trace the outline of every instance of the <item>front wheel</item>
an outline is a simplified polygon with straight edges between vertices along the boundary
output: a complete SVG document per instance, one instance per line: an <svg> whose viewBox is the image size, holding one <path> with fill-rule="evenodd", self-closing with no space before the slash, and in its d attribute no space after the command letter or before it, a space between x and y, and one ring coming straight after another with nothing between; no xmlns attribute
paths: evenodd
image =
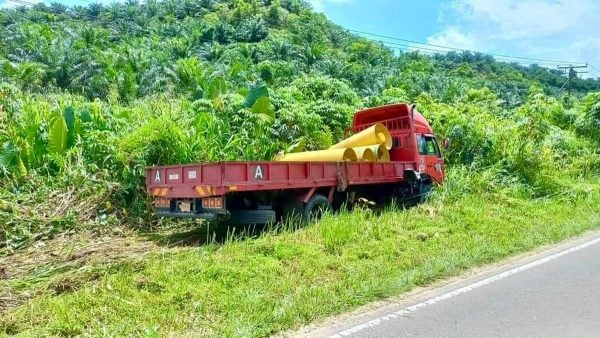
<svg viewBox="0 0 600 338"><path fill-rule="evenodd" d="M432 184L420 182L415 187L409 188L404 189L401 193L397 195L401 204L406 207L411 207L423 203L427 201L432 189Z"/></svg>
<svg viewBox="0 0 600 338"><path fill-rule="evenodd" d="M420 189L418 203L425 203L428 199L431 193L432 187L432 185L428 183L423 183Z"/></svg>

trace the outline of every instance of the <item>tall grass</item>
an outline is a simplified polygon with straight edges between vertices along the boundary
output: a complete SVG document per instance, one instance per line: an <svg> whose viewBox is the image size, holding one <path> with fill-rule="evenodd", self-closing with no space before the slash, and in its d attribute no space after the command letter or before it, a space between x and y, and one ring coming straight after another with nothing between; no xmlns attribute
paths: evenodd
<svg viewBox="0 0 600 338"><path fill-rule="evenodd" d="M488 172L465 175L468 169L450 169L447 187L437 189L428 203L415 208L403 210L391 209L378 213L363 209L326 216L320 221L299 229L293 223L284 224L251 239L232 231L222 241L199 247L165 248L142 258L133 257L121 262L92 266L84 271L66 271L32 281L29 276L9 281L13 294L36 294L33 299L9 311L0 321L0 329L8 334L35 335L192 335L215 336L264 336L294 328L322 317L347 311L368 302L397 294L446 276L456 275L467 269L545 244L553 243L600 226L600 187L596 181L583 180L590 193L572 197L523 198L523 191L508 186L491 193L487 187L483 197L478 182L489 182ZM471 191L454 190L464 185L475 188Z"/></svg>

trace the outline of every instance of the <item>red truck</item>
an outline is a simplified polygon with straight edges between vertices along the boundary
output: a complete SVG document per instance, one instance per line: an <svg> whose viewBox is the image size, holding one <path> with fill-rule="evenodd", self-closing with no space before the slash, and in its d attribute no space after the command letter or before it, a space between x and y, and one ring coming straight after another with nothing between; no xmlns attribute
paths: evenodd
<svg viewBox="0 0 600 338"><path fill-rule="evenodd" d="M153 203L159 216L211 219L222 216L229 216L233 224L253 224L273 222L279 218L296 214L305 220L317 217L324 211L366 200L382 203L395 197L400 200L421 201L435 184L441 184L444 179L444 162L437 140L429 123L413 106L406 104L395 104L358 111L354 116L353 125L347 132L356 133L378 123L385 125L391 133L393 144L390 153L390 162L300 162L254 161L219 162L153 167L147 169L147 192L154 198Z"/></svg>

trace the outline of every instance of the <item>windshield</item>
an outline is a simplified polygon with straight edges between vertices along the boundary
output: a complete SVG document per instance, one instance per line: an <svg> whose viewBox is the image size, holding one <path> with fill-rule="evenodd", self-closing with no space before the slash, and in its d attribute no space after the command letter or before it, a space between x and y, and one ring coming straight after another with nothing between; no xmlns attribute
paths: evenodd
<svg viewBox="0 0 600 338"><path fill-rule="evenodd" d="M433 155L441 157L441 154L435 137L431 136L417 135L418 149L420 155Z"/></svg>

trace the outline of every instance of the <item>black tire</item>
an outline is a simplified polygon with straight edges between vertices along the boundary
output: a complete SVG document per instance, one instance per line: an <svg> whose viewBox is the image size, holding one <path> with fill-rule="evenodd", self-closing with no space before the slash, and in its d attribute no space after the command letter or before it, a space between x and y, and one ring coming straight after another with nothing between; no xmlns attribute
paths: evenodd
<svg viewBox="0 0 600 338"><path fill-rule="evenodd" d="M304 208L303 215L304 221L310 221L319 219L324 213L332 211L332 206L328 199L324 196L319 194L314 194L309 200L306 204Z"/></svg>
<svg viewBox="0 0 600 338"><path fill-rule="evenodd" d="M285 222L301 220L299 221L303 222L304 214L305 206L302 201L295 200L284 204L282 210L281 221Z"/></svg>
<svg viewBox="0 0 600 338"><path fill-rule="evenodd" d="M266 224L274 222L276 219L275 215L275 211L271 210L235 210L230 212L230 223L239 225L258 224Z"/></svg>
<svg viewBox="0 0 600 338"><path fill-rule="evenodd" d="M399 200L401 204L400 205L404 207L413 207L426 202L429 196L432 189L431 183L427 183L419 182L416 187L412 188L412 191L410 195L402 195L398 196Z"/></svg>
<svg viewBox="0 0 600 338"><path fill-rule="evenodd" d="M421 186L419 200L418 202L419 204L424 203L427 201L430 195L432 189L432 185L429 183L423 183Z"/></svg>

